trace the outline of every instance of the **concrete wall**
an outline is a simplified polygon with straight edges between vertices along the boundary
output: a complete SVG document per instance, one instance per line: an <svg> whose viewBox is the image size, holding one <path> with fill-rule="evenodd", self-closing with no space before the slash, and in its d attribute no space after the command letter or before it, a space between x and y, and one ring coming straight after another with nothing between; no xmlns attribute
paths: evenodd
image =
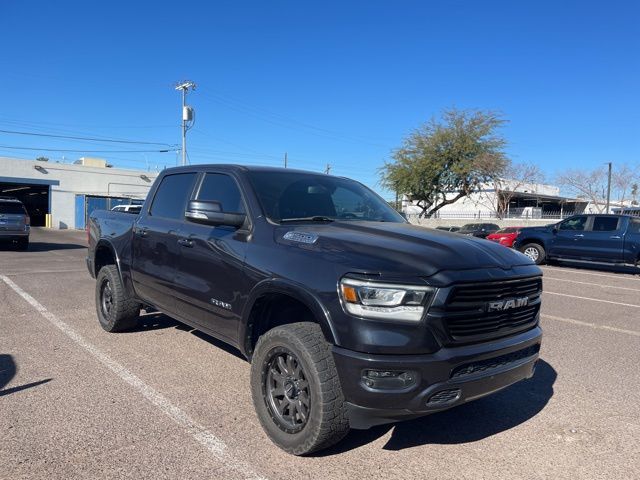
<svg viewBox="0 0 640 480"><path fill-rule="evenodd" d="M52 217L52 227L57 228L75 228L75 194L121 197L128 197L140 199L145 198L157 174L153 172L108 168L99 168L80 165L33 161L0 157L0 182L45 184L50 185L50 213Z"/></svg>
<svg viewBox="0 0 640 480"><path fill-rule="evenodd" d="M561 220L545 219L526 220L522 219L474 219L419 219L412 216L408 220L413 224L433 228L440 226L462 226L471 223L494 223L503 228L511 226L542 226L558 222Z"/></svg>

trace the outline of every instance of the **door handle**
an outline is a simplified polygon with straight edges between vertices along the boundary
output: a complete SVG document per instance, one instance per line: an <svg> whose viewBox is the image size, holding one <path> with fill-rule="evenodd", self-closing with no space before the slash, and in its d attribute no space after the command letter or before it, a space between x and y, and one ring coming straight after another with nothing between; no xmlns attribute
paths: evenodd
<svg viewBox="0 0 640 480"><path fill-rule="evenodd" d="M141 227L143 228L137 228L135 231L136 236L145 237L148 235L148 229L145 227Z"/></svg>
<svg viewBox="0 0 640 480"><path fill-rule="evenodd" d="M189 248L192 248L194 244L192 240L184 238L180 238L182 239L178 239L177 243L181 246Z"/></svg>
<svg viewBox="0 0 640 480"><path fill-rule="evenodd" d="M622 237L617 235L614 235L610 236L610 239L621 239Z"/></svg>

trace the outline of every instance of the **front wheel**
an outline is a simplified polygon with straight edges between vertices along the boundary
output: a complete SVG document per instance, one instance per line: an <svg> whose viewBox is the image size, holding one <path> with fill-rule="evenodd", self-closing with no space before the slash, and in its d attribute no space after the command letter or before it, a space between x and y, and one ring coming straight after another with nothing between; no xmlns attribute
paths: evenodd
<svg viewBox="0 0 640 480"><path fill-rule="evenodd" d="M254 405L262 427L273 442L288 453L303 455L326 448L340 441L350 430L340 382L330 349L319 326L314 323L302 322L277 327L262 335L258 341L252 358L251 377L251 388Z"/></svg>
<svg viewBox="0 0 640 480"><path fill-rule="evenodd" d="M529 243L521 247L520 250L523 254L529 257L532 261L538 265L544 263L546 257L546 253L543 247L536 243Z"/></svg>

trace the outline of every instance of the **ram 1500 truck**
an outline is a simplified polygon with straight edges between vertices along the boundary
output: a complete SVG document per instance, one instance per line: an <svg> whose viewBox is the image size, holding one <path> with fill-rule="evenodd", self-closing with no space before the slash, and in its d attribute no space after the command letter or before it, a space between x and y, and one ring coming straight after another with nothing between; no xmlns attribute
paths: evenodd
<svg viewBox="0 0 640 480"><path fill-rule="evenodd" d="M135 327L141 308L149 306L238 348L251 361L251 392L257 415L268 436L283 450L300 456L337 443L349 431L437 412L487 395L533 375L541 341L539 322L542 282L540 269L525 255L485 240L410 225L380 197L355 180L295 170L224 165L203 165L167 169L157 177L139 215L97 210L90 216L87 267L96 280L95 299L99 324L110 333Z"/></svg>
<svg viewBox="0 0 640 480"><path fill-rule="evenodd" d="M597 214L584 214L570 217L556 224L540 227L521 228L513 246L539 264L549 261L560 261L597 264L640 266L640 218L623 215Z"/></svg>

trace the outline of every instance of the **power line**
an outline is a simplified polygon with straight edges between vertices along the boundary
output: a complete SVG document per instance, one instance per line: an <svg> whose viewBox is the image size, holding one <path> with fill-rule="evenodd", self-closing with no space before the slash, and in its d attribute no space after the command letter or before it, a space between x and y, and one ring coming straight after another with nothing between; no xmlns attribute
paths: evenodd
<svg viewBox="0 0 640 480"><path fill-rule="evenodd" d="M60 152L83 153L165 153L173 151L173 149L149 150L95 150L73 149L40 148L32 147L11 146L5 145L0 145L0 148L3 148L15 150L24 150L41 151Z"/></svg>
<svg viewBox="0 0 640 480"><path fill-rule="evenodd" d="M103 138L91 137L72 136L52 134L42 133L7 130L0 129L0 133L44 137L76 140L89 141L95 141L113 143L133 144L150 145L159 145L173 147L174 145L162 142L150 142L142 141L124 140Z"/></svg>

